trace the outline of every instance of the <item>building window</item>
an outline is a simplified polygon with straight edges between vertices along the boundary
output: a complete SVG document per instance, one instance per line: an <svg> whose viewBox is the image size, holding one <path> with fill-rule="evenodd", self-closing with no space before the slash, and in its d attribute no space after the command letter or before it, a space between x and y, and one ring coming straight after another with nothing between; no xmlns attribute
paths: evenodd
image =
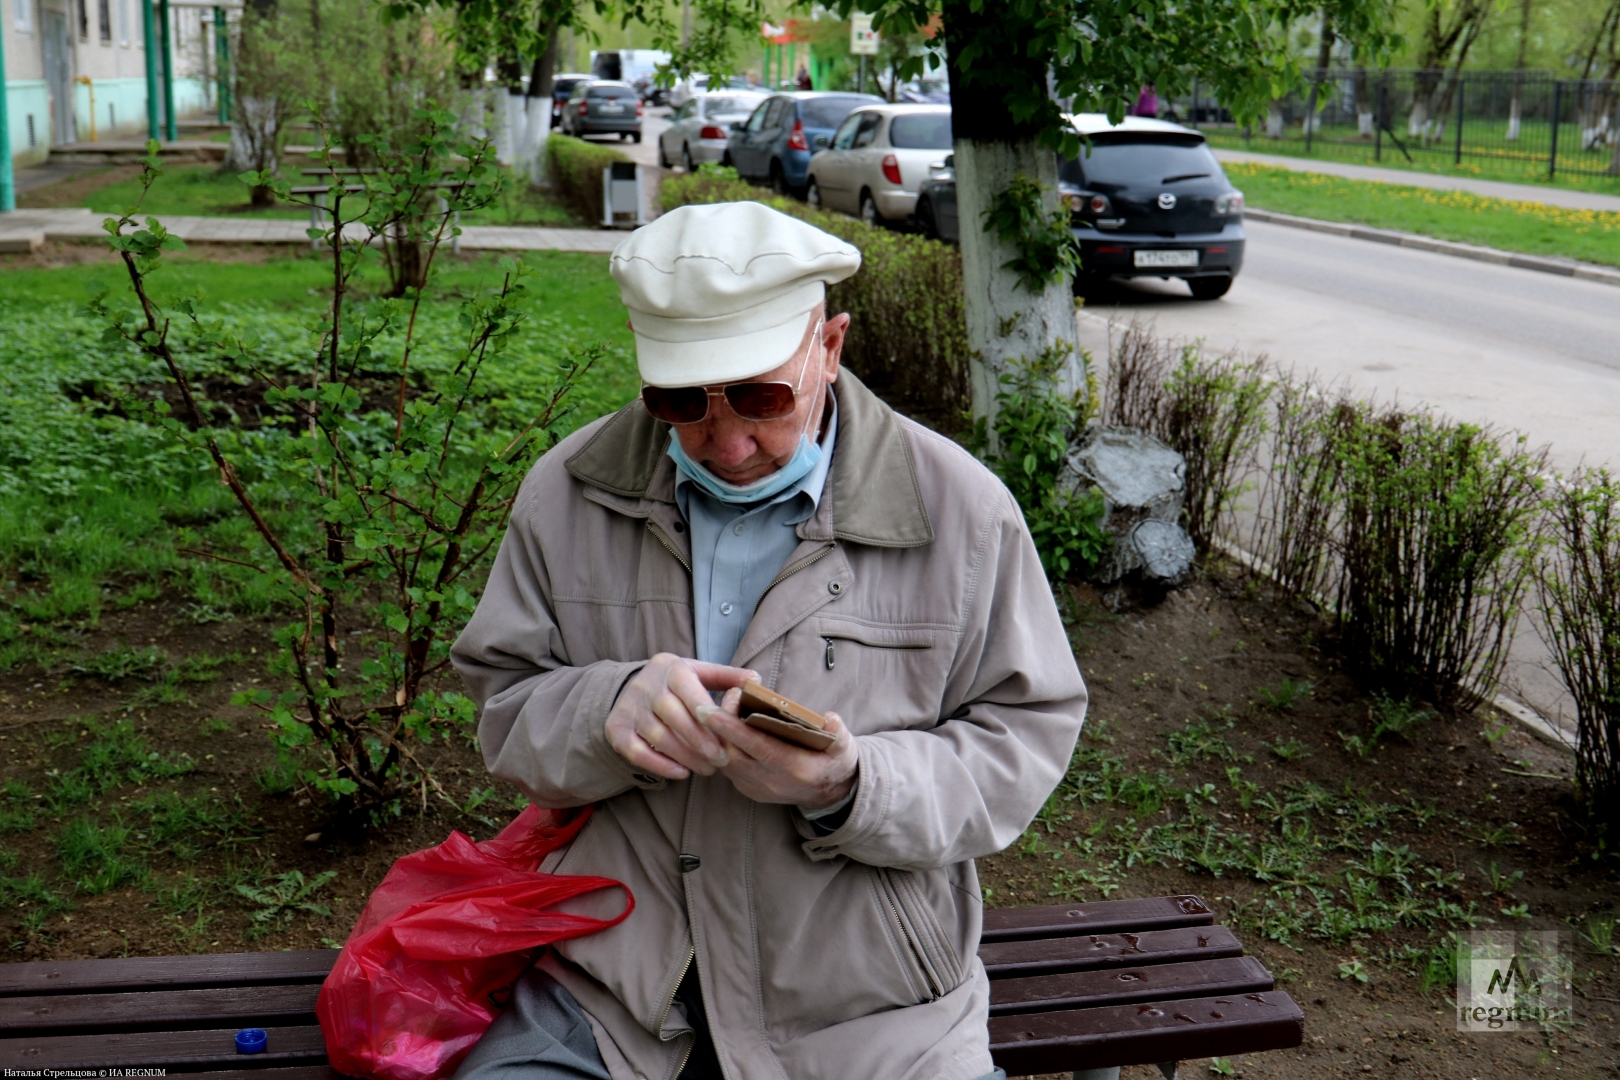
<svg viewBox="0 0 1620 1080"><path fill-rule="evenodd" d="M35 115L30 113L26 116L27 139L28 149L34 149L37 145L37 141L35 121Z"/></svg>
<svg viewBox="0 0 1620 1080"><path fill-rule="evenodd" d="M110 0L97 0L97 17L100 42L105 45L111 45L112 36Z"/></svg>
<svg viewBox="0 0 1620 1080"><path fill-rule="evenodd" d="M31 33L32 27L31 11L33 0L12 0L13 4L14 20L15 29L24 33Z"/></svg>
<svg viewBox="0 0 1620 1080"><path fill-rule="evenodd" d="M88 12L86 0L76 0L75 8L78 25L78 34L81 41L89 41L89 31Z"/></svg>

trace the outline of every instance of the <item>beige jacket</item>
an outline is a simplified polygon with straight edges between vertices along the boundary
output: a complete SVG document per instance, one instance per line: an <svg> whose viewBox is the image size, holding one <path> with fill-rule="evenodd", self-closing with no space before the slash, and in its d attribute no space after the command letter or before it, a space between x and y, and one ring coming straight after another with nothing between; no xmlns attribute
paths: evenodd
<svg viewBox="0 0 1620 1080"><path fill-rule="evenodd" d="M547 807L599 804L589 826L547 869L619 879L634 892L635 913L615 929L561 944L542 961L583 1004L614 1080L672 1080L686 1059L691 1031L672 996L689 963L696 962L718 1055L733 1080L969 1080L992 1071L987 1038L988 984L977 954L983 904L972 859L1003 849L1021 834L1064 773L1082 724L1087 695L1022 515L1002 485L958 445L895 414L846 371L835 384L840 417L831 473L815 514L797 528L801 542L761 602L732 662L758 670L766 684L816 709L837 711L859 738L858 793L845 824L823 838L792 808L747 800L721 775L671 783L636 774L605 742L604 723L620 685L654 652L695 653L688 535L675 503L674 466L665 453L669 431L636 403L575 433L543 458L526 479L484 596L453 656L482 712L479 734L488 767ZM578 911L617 911L618 893L581 903Z"/></svg>

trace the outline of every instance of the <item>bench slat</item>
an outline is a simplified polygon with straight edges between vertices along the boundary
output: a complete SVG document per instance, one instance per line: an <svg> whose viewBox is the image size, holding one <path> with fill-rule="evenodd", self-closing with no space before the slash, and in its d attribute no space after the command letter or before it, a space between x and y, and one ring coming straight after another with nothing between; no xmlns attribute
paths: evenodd
<svg viewBox="0 0 1620 1080"><path fill-rule="evenodd" d="M1071 1071L1077 1067L1092 1069L1248 1053L1299 1046L1303 1040L1303 1013L1287 994L1275 991L991 1018L989 1023L991 1051L995 1063L1013 1075Z"/></svg>
<svg viewBox="0 0 1620 1080"><path fill-rule="evenodd" d="M997 980L991 984L991 1016L1066 1010L1167 999L1268 991L1274 988L1274 978L1257 959L1241 957Z"/></svg>
<svg viewBox="0 0 1620 1080"><path fill-rule="evenodd" d="M235 1050L234 1038L238 1027L218 1030L115 1033L11 1039L0 1041L0 1067L16 1069L164 1068L180 1069L211 1065L239 1066L246 1058ZM311 1025L267 1028L267 1050L251 1057L255 1065L325 1061L326 1049L319 1026Z"/></svg>
<svg viewBox="0 0 1620 1080"><path fill-rule="evenodd" d="M0 964L0 997L65 993L86 993L147 988L217 987L322 982L335 962L339 950L322 949L264 953L209 954L189 956L141 957L109 960L39 961Z"/></svg>
<svg viewBox="0 0 1620 1080"><path fill-rule="evenodd" d="M151 991L74 995L52 995L0 998L0 1030L7 1038L30 1034L128 1030L134 1029L155 1030L232 1024L245 1027L314 1019L319 983L302 984L167 991Z"/></svg>
<svg viewBox="0 0 1620 1080"><path fill-rule="evenodd" d="M1043 907L991 910L984 911L982 943L1088 934L1134 931L1214 924L1214 914L1199 897L1188 895L1106 901Z"/></svg>
<svg viewBox="0 0 1620 1080"><path fill-rule="evenodd" d="M1207 926L1127 933L1074 936L1055 939L1003 942L981 946L979 954L991 979L1091 970L1097 968L1203 960L1243 955L1240 941L1224 926Z"/></svg>

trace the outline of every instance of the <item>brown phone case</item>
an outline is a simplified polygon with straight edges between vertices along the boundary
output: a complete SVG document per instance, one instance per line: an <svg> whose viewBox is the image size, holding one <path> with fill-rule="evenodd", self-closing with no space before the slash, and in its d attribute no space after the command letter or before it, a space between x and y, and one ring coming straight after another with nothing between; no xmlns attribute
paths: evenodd
<svg viewBox="0 0 1620 1080"><path fill-rule="evenodd" d="M825 730L826 722L821 715L765 687L761 683L751 681L742 685L739 711L745 723L752 727L811 750L824 751L835 741L834 736Z"/></svg>

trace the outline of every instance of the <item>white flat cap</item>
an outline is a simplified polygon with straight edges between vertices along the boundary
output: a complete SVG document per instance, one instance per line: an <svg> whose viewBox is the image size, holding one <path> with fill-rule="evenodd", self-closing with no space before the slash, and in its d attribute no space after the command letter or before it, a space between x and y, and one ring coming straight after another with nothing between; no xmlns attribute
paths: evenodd
<svg viewBox="0 0 1620 1080"><path fill-rule="evenodd" d="M649 384L672 387L719 384L748 378L776 368L792 357L808 328L806 315L825 299L825 286L851 276L861 265L858 249L809 224L753 201L681 206L631 234L612 253L610 268L631 318L641 376Z"/></svg>

